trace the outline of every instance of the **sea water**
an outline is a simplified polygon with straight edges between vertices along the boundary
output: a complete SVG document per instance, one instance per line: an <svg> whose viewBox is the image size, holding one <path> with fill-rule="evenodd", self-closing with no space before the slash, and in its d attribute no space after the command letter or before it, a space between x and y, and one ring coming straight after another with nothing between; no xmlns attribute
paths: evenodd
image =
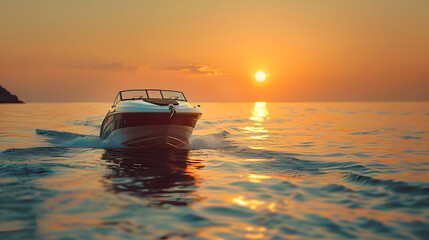
<svg viewBox="0 0 429 240"><path fill-rule="evenodd" d="M52 103L6 104L0 105L0 239L318 239L429 239L429 102L343 103L256 103L201 103L203 115L197 124L190 145L178 150L134 149L125 148L113 140L108 142L98 139L99 128L110 103Z"/></svg>

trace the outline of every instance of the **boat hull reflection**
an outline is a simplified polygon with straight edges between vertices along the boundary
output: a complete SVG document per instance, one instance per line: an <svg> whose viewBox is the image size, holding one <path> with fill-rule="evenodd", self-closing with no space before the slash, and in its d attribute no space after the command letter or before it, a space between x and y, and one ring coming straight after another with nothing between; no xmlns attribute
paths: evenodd
<svg viewBox="0 0 429 240"><path fill-rule="evenodd" d="M146 198L148 205L163 205L167 204L174 205L187 205L199 199L195 191L198 184L198 179L196 173L199 169L203 167L200 160L189 159L189 150L173 149L154 150L136 149L108 149L101 157L108 163L107 168L112 171L104 175L104 181L107 189L118 194L128 194L141 197Z"/></svg>

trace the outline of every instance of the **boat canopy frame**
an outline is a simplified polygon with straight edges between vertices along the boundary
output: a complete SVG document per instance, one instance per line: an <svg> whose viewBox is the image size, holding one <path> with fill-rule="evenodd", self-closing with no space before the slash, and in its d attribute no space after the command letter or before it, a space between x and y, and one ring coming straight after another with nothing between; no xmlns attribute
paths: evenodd
<svg viewBox="0 0 429 240"><path fill-rule="evenodd" d="M120 101L132 100L147 99L169 99L171 100L173 98L168 98L164 97L164 95L166 92L173 92L181 94L181 95L183 98L184 99L175 98L172 100L183 101L187 102L187 100L183 92L178 91L174 90L154 89L131 89L129 90L125 90L119 91L119 92L116 97L113 104L114 106ZM133 92L131 91L136 91L145 92L146 96L144 97L134 98L136 97L130 98L124 98L122 95L123 92ZM151 98L149 94L149 92L159 92L161 98Z"/></svg>

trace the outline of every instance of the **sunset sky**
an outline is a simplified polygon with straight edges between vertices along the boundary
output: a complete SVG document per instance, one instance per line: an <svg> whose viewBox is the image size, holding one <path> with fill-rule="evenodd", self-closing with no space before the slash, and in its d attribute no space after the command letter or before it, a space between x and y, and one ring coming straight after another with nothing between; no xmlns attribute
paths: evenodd
<svg viewBox="0 0 429 240"><path fill-rule="evenodd" d="M182 90L190 101L356 101L429 100L429 1L242 1L112 1L108 0L38 1L1 0L0 5L0 84L27 102L112 101L119 90L135 88L160 88ZM263 82L256 82L254 76L257 71L264 71L268 78Z"/></svg>

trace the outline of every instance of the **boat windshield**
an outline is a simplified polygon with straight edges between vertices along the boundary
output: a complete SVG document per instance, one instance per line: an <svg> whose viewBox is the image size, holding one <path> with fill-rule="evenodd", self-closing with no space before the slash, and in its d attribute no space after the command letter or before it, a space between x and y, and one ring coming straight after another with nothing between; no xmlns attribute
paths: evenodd
<svg viewBox="0 0 429 240"><path fill-rule="evenodd" d="M130 90L122 91L120 92L121 100L123 101L127 100L146 99L166 99L182 101L186 101L186 99L183 93L181 92L169 90L148 89L146 90Z"/></svg>

